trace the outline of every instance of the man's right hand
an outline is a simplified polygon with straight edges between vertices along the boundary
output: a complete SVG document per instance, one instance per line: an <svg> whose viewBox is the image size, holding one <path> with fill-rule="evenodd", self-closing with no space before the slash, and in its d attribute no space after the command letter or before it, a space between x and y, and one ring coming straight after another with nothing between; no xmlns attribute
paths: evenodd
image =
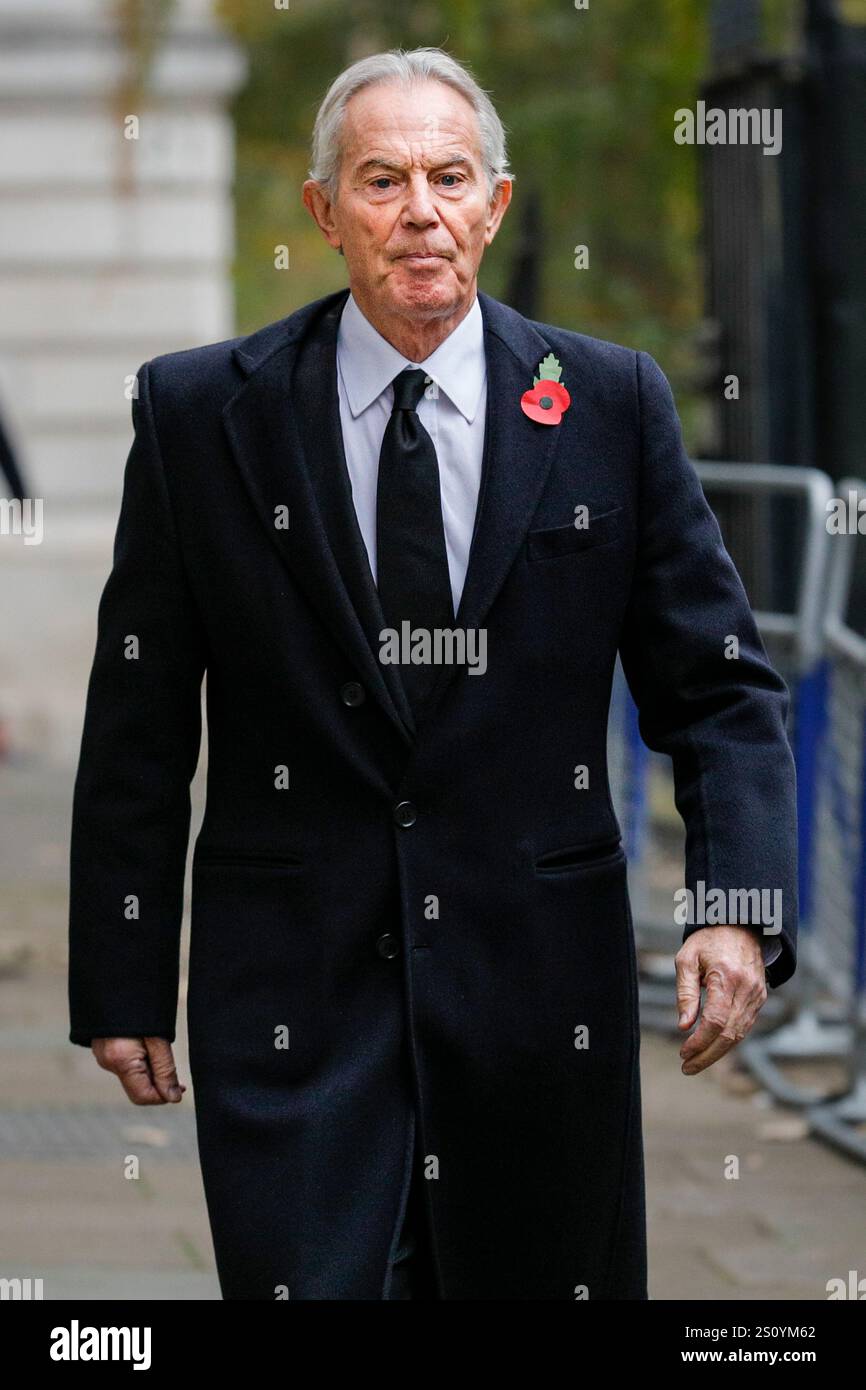
<svg viewBox="0 0 866 1390"><path fill-rule="evenodd" d="M179 1084L176 1071L171 1044L163 1038L106 1037L92 1039L91 1047L99 1066L117 1075L131 1102L137 1105L157 1105L180 1102L186 1087Z"/></svg>

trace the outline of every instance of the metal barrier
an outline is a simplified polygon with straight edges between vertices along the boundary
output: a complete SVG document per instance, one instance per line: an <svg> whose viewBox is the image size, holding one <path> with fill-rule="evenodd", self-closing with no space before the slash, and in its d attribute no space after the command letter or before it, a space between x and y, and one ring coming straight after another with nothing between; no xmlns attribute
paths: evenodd
<svg viewBox="0 0 866 1390"><path fill-rule="evenodd" d="M812 875L816 760L823 730L825 677L822 649L829 535L826 528L827 504L832 495L831 479L819 470L769 465L697 462L695 466L709 501L719 517L725 543L745 584L768 656L792 692L788 727L798 771L799 892L801 941L808 938L812 922ZM643 1025L675 1032L673 957L681 944L682 932L673 922L673 908L654 912L647 873L655 855L648 793L650 778L657 773L670 779L670 760L644 748L637 733L636 712L618 664L614 698L618 752L610 755L629 865L634 920L641 961L641 1013ZM769 1001L762 1015L765 1022L781 1012L801 1007L792 1037L782 1030L768 1038L755 1039L750 1048L749 1065L779 1098L795 1099L791 1087L775 1063L776 1040L812 1055L817 1031L821 1046L827 1045L826 1021L815 1019L812 1004L818 986L807 963L801 965L784 996ZM796 553L788 552L788 570L796 578L789 612L772 603L774 566L766 560L770 541L769 507L780 499L793 509L792 528L797 534ZM847 1043L844 1035L831 1038L836 1051ZM809 1103L815 1096L797 1094L798 1103Z"/></svg>
<svg viewBox="0 0 866 1390"><path fill-rule="evenodd" d="M815 895L818 929L813 933L814 971L844 1003L847 1016L847 1088L839 1098L810 1108L808 1118L812 1132L866 1162L866 639L851 624L852 580L864 573L864 538L854 531L833 537L825 634L828 690L826 736L822 743L818 785L815 851ZM840 481L838 492L845 499L851 491L866 499L866 481L850 478Z"/></svg>

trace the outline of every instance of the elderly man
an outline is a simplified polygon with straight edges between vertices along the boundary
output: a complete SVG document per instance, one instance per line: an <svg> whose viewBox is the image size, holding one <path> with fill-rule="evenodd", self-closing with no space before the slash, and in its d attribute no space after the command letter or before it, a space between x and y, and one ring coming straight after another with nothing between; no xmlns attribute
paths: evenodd
<svg viewBox="0 0 866 1390"><path fill-rule="evenodd" d="M319 112L305 202L329 244L344 256L350 286L244 338L157 358L141 367L112 571L102 597L74 803L71 887L71 1041L91 1048L138 1105L181 1099L173 1058L183 882L205 670L208 736L207 805L194 850L188 1024L201 1162L222 1290L225 1299L643 1299L647 1298L636 969L624 850L607 783L605 725L618 651L650 746L671 755L687 835L685 887L698 898L775 889L785 906L774 936L732 914L688 921L677 963L683 1073L700 1073L746 1034L766 996L796 965L795 779L784 726L789 692L767 660L743 590L687 457L666 378L648 355L526 319L477 290L476 273L512 198L502 126L490 101L463 67L438 49L371 56L337 77Z"/></svg>

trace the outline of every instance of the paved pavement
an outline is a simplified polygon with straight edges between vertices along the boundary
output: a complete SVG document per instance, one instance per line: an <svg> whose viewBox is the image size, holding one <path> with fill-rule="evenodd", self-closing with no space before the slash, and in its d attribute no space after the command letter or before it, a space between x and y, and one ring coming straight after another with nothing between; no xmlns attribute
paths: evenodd
<svg viewBox="0 0 866 1390"><path fill-rule="evenodd" d="M0 764L0 873L4 887L0 907L0 1277L42 1277L46 1299L217 1299L219 1295L196 1155L191 1088L180 1106L145 1111L126 1104L115 1079L98 1069L89 1051L67 1043L65 963L68 822L74 769L22 754L10 764ZM641 1046L652 1298L702 1300L825 1298L827 1279L866 1272L866 1170L808 1137L797 1114L776 1108L730 1058L699 1078L681 1076L675 1040L646 1032ZM124 1159L132 1153L141 1161L139 1178L124 1177ZM202 769L194 783L194 830L201 812ZM182 1079L190 1082L183 1041L176 1047Z"/></svg>

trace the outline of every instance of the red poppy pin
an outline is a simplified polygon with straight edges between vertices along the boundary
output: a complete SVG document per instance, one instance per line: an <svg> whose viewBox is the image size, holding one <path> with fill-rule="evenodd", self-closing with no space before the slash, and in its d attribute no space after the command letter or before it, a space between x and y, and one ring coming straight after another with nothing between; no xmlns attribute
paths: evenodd
<svg viewBox="0 0 866 1390"><path fill-rule="evenodd" d="M571 401L569 393L561 383L562 368L557 358L550 352L539 365L539 375L534 377L533 388L522 395L521 408L528 417L538 423L548 425L558 425L561 421L563 413L569 408Z"/></svg>

